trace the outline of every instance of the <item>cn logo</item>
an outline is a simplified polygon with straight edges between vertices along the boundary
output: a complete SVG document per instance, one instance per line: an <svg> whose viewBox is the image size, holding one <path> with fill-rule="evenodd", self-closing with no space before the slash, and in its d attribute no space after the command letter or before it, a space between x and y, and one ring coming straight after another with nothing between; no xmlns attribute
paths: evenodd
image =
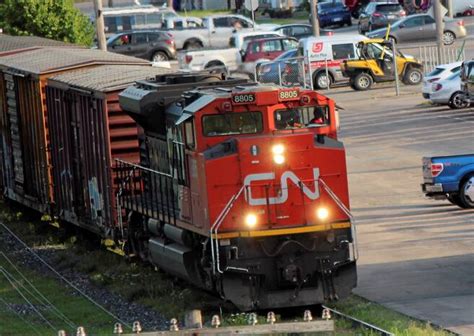
<svg viewBox="0 0 474 336"><path fill-rule="evenodd" d="M323 47L323 42L317 42L312 45L312 52L315 53L320 53L322 51Z"/></svg>
<svg viewBox="0 0 474 336"><path fill-rule="evenodd" d="M320 175L319 168L314 168L313 172L315 183L314 191L310 190L292 171L286 171L281 176L281 194L277 197L268 197L268 204L280 204L285 203L288 199L288 181L290 181L297 186L301 184L303 193L311 200L316 200L319 196L318 180ZM246 199L249 205L255 206L267 204L267 198L252 198L251 183L257 181L275 180L275 174L271 172L267 173L252 174L245 177L244 182L247 191L246 195Z"/></svg>

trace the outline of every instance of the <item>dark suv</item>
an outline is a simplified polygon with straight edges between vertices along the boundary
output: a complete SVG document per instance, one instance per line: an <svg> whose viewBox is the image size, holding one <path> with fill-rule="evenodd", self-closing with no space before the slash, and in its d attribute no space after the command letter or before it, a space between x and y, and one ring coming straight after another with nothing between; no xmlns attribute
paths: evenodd
<svg viewBox="0 0 474 336"><path fill-rule="evenodd" d="M124 32L113 35L107 41L107 50L111 52L142 58L155 62L164 61L172 59L176 59L177 55L175 44L171 35L165 32L153 31L132 31L128 32Z"/></svg>
<svg viewBox="0 0 474 336"><path fill-rule="evenodd" d="M371 2L364 8L360 14L358 27L359 33L363 34L379 28L385 27L390 24L406 16L406 13L402 6L398 3L390 2Z"/></svg>

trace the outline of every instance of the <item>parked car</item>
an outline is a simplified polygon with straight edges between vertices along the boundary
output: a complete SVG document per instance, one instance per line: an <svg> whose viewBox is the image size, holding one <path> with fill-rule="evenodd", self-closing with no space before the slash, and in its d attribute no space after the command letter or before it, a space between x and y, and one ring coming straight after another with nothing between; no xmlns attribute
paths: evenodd
<svg viewBox="0 0 474 336"><path fill-rule="evenodd" d="M359 17L358 30L360 34L370 31L384 27L406 16L406 12L400 4L391 2L370 2L364 9L361 13Z"/></svg>
<svg viewBox="0 0 474 336"><path fill-rule="evenodd" d="M245 52L242 56L242 63L239 69L239 71L249 75L252 79L255 73L255 69L257 61L272 60L274 59L286 51L297 48L298 42L296 39L287 37L274 37L270 38L261 39L250 41Z"/></svg>
<svg viewBox="0 0 474 336"><path fill-rule="evenodd" d="M257 80L261 83L288 84L292 83L294 84L298 83L298 65L297 54L298 50L296 48L287 51L282 54L276 58L272 61L258 62L256 66Z"/></svg>
<svg viewBox="0 0 474 336"><path fill-rule="evenodd" d="M436 40L436 26L434 18L427 14L418 14L414 15L411 15L394 23L391 27L389 37L392 40L398 43L418 41ZM467 34L466 29L464 25L464 21L460 19L450 19L446 17L443 19L445 24L443 36L443 43L446 45L452 45L456 39L465 37ZM369 38L384 38L387 32L387 28L382 28L366 34Z"/></svg>
<svg viewBox="0 0 474 336"><path fill-rule="evenodd" d="M423 169L423 178L422 191L428 197L436 199L446 199L452 203L463 208L474 208L474 154L467 154L465 155L442 156L434 157L425 157L422 159Z"/></svg>
<svg viewBox="0 0 474 336"><path fill-rule="evenodd" d="M280 33L285 36L293 37L299 40L303 38L309 37L313 35L312 25L306 24L286 24L288 25L283 25L275 28L274 31ZM320 29L320 36L330 36L334 35L334 31L332 30Z"/></svg>
<svg viewBox="0 0 474 336"><path fill-rule="evenodd" d="M463 12L462 13L461 15L464 16L474 16L474 5L471 6Z"/></svg>
<svg viewBox="0 0 474 336"><path fill-rule="evenodd" d="M203 26L203 23L201 18L195 17L185 16L187 17L171 17L165 20L164 28L171 29L176 29L195 28L199 28Z"/></svg>
<svg viewBox="0 0 474 336"><path fill-rule="evenodd" d="M465 96L462 90L460 73L460 69L446 78L442 80L436 82L432 84L432 92L429 98L431 102L436 104L447 105L453 109L465 108L469 106L469 103L465 100Z"/></svg>
<svg viewBox="0 0 474 336"><path fill-rule="evenodd" d="M352 24L351 18L351 14L349 10L342 2L336 1L331 1L329 2L324 2L318 3L318 14L319 24L321 28L328 26L335 25L342 26L346 25L351 26ZM311 23L311 15L309 19Z"/></svg>
<svg viewBox="0 0 474 336"><path fill-rule="evenodd" d="M236 48L242 51L245 51L249 42L253 40L265 38L274 37L285 36L279 32L275 31L246 31L244 32L237 32L232 35L229 40L229 46L232 48Z"/></svg>
<svg viewBox="0 0 474 336"><path fill-rule="evenodd" d="M300 41L298 48L298 56L308 57L311 65L310 70L304 74L308 77L304 81L308 84L310 75L312 76L313 84L315 89L322 89L333 84L338 82L347 81L342 74L340 65L344 60L357 58L356 48L359 42L367 39L364 35L343 34L333 36L311 37ZM326 64L328 69L329 78L327 78L326 71Z"/></svg>
<svg viewBox="0 0 474 336"><path fill-rule="evenodd" d="M198 71L214 67L222 67L231 72L236 71L241 63L241 54L239 49L235 48L226 48L224 49L207 49L189 50L183 51L178 54L178 60L179 68L183 70Z"/></svg>
<svg viewBox="0 0 474 336"><path fill-rule="evenodd" d="M425 99L429 99L432 92L432 84L441 80L442 80L459 71L461 67L462 62L456 62L452 63L440 65L436 67L429 73L424 75L423 83L422 94Z"/></svg>
<svg viewBox="0 0 474 336"><path fill-rule="evenodd" d="M107 50L111 52L142 58L155 62L164 61L172 59L176 59L177 53L173 39L168 33L157 31L149 31L142 30L138 31L124 32L111 36L107 41Z"/></svg>
<svg viewBox="0 0 474 336"><path fill-rule="evenodd" d="M198 71L217 66L225 67L228 71L232 72L236 70L242 62L242 56L246 49L249 42L258 39L274 37L284 37L280 33L276 32L253 31L249 32L235 32L229 40L229 46L225 48L201 48L194 50L188 50L180 52L178 56L178 60L180 69Z"/></svg>
<svg viewBox="0 0 474 336"><path fill-rule="evenodd" d="M230 38L234 33L239 32L270 31L279 25L271 24L264 24L260 25L245 17L240 15L229 15L214 15L203 18L203 28L182 29L168 30L165 31L173 35L177 49L196 49L206 47L219 48L223 48L228 46Z"/></svg>

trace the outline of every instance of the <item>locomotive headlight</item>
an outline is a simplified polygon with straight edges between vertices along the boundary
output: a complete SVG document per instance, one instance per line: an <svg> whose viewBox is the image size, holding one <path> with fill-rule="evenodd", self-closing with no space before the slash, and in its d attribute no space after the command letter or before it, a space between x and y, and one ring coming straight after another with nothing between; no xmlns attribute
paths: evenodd
<svg viewBox="0 0 474 336"><path fill-rule="evenodd" d="M285 161L285 157L283 155L277 154L279 155L274 155L273 159L276 164L283 164Z"/></svg>
<svg viewBox="0 0 474 336"><path fill-rule="evenodd" d="M326 220L329 216L329 212L327 208L321 207L317 209L317 217L321 220Z"/></svg>
<svg viewBox="0 0 474 336"><path fill-rule="evenodd" d="M284 146L281 144L277 144L272 147L273 159L276 164L283 164L285 161L285 157L283 154L285 150Z"/></svg>
<svg viewBox="0 0 474 336"><path fill-rule="evenodd" d="M285 149L283 145L281 144L277 144L272 147L272 151L274 155L282 155L284 153L284 149Z"/></svg>
<svg viewBox="0 0 474 336"><path fill-rule="evenodd" d="M248 228L254 228L256 226L257 222L257 216L255 214L249 213L251 214L247 214L245 218L245 224L246 224Z"/></svg>

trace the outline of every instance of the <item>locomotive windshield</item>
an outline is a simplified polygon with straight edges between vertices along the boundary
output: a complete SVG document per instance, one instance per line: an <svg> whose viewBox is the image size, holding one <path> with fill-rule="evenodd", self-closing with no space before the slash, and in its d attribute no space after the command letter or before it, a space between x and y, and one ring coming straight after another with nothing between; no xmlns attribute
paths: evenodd
<svg viewBox="0 0 474 336"><path fill-rule="evenodd" d="M263 132L263 120L261 112L248 112L238 113L232 112L234 113L229 113L213 115L204 115L202 119L203 129L204 136L220 136L242 134L253 134Z"/></svg>
<svg viewBox="0 0 474 336"><path fill-rule="evenodd" d="M275 111L274 116L275 128L278 130L298 128L304 127L308 127L327 126L329 122L329 110L327 106L314 106L310 107L305 107L280 110Z"/></svg>

